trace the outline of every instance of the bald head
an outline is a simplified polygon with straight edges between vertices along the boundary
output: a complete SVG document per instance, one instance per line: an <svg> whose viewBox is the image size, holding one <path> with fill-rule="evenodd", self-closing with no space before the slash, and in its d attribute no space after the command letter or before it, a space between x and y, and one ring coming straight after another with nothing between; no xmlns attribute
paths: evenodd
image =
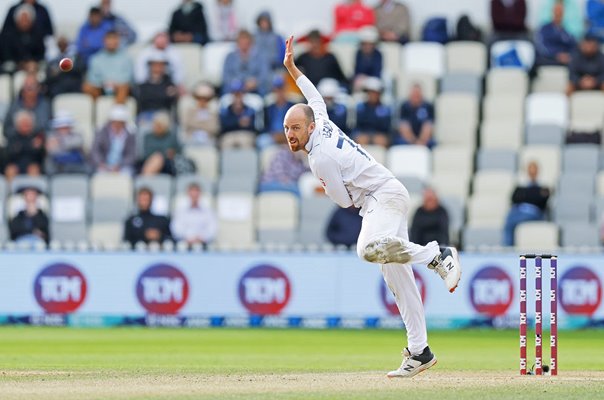
<svg viewBox="0 0 604 400"><path fill-rule="evenodd" d="M303 115L308 125L309 124L316 121L315 120L314 113L311 107L306 104L300 103L294 105L288 110L288 114L292 113L292 115L301 116Z"/></svg>
<svg viewBox="0 0 604 400"><path fill-rule="evenodd" d="M315 128L315 118L314 113L311 107L305 104L300 103L292 106L287 112L284 119L284 130L291 150L294 151L304 150L305 146L309 139L310 135Z"/></svg>

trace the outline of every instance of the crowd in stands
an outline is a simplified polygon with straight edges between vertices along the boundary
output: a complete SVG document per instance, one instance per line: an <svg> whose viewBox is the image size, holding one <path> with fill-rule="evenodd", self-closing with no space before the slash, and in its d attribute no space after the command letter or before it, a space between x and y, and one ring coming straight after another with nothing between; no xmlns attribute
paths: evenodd
<svg viewBox="0 0 604 400"><path fill-rule="evenodd" d="M303 157L289 151L284 139L282 123L286 110L302 97L283 70L284 32L275 32L270 11L258 13L253 31L245 29L236 16L234 0L217 0L216 14L210 16L199 1L185 0L172 12L169 25L136 53L128 51L138 38L130 22L112 10L111 0L100 0L83 21L77 37L57 36L49 8L35 0L20 0L8 10L0 35L0 72L11 77L23 76L18 86L14 77L14 98L0 106L5 141L0 149L0 167L8 183L20 175L36 176L75 173L84 174L113 173L134 176L176 175L195 172L196 167L183 150L192 146L209 146L224 150L236 148L264 150L274 146L274 155L258 180L258 192L283 191L300 196L299 179L309 170ZM359 144L387 148L391 146L410 145L438 148L434 98L420 82L411 82L403 93L393 88L382 45L413 43L412 24L418 24L403 1L382 0L372 9L361 0L340 1L333 11L334 32L316 28L296 40L301 47L296 63L325 98L330 118ZM445 43L449 41L483 41L491 50L491 66L527 66L523 56L514 48L497 49L497 44L507 39L531 42L534 62L526 68L530 77L542 66L562 66L568 69L567 96L579 91L604 90L604 56L600 47L604 40L604 2L589 0L583 13L576 0L544 0L539 10L540 26L534 31L528 28L526 0L490 0L492 30L481 30L466 16L461 16L452 34L443 18L431 18L422 25L421 40ZM154 192L144 186L136 192L135 212L124 224L124 239L131 243L182 239L190 245L206 245L216 237L217 220L212 210L200 202L202 188L195 183L187 187L188 202L169 218L153 213ZM537 182L538 164L529 164L530 184L514 190L504 232L504 245L514 245L514 228L523 221L547 219L547 202L551 191ZM179 46L192 43L199 46L228 41L234 44L224 61L219 85L201 77L193 84L185 80L185 65ZM412 219L411 239L422 245L432 240L449 243L449 219L434 187L423 190L423 201ZM10 222L10 238L49 242L48 216L35 205L39 192L29 186L23 190L23 208ZM53 107L54 100L71 93L87 94L93 103L109 96L113 103L104 120L97 121L90 145L71 110ZM327 238L335 244L352 245L360 225L356 210L337 210L326 228ZM354 44L354 66L342 65L329 44L338 42ZM60 71L57 61L68 56L75 62L69 73ZM187 96L193 100L180 110L180 101Z"/></svg>

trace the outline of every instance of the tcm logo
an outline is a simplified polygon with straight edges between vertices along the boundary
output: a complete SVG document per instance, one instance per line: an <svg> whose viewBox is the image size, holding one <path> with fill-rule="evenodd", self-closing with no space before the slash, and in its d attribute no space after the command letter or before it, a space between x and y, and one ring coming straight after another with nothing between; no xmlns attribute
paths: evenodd
<svg viewBox="0 0 604 400"><path fill-rule="evenodd" d="M504 315L507 311L513 300L513 286L512 281L508 274L501 268L493 266L489 266L480 270L473 276L470 286L470 300L475 309L481 314L485 314L492 317Z"/></svg>
<svg viewBox="0 0 604 400"><path fill-rule="evenodd" d="M570 269L561 277L559 287L560 302L563 309L570 314L577 314L590 316L595 313L601 303L602 295L602 286L598 277L593 271L586 267L579 266Z"/></svg>
<svg viewBox="0 0 604 400"><path fill-rule="evenodd" d="M240 300L246 309L252 314L264 315L271 314L279 314L287 304L290 298L291 292L291 286L288 278L280 269L270 265L259 265L247 271L241 278L239 282L238 291Z"/></svg>
<svg viewBox="0 0 604 400"><path fill-rule="evenodd" d="M392 292L388 287L382 278L380 281L380 297L384 306L391 315L399 315L399 310L396 303L394 296ZM415 269L413 271L417 287L418 287L422 302L425 303L426 295L426 287L424 279Z"/></svg>
<svg viewBox="0 0 604 400"><path fill-rule="evenodd" d="M136 292L139 302L149 313L158 314L177 314L187 301L189 293L189 285L186 277L178 268L165 264L157 264L150 267L141 274L137 282L136 288Z"/></svg>
<svg viewBox="0 0 604 400"><path fill-rule="evenodd" d="M71 313L77 310L85 300L87 291L86 279L80 271L72 265L61 263L57 263L44 268L37 276L34 283L34 295L39 305L44 309L46 313Z"/></svg>

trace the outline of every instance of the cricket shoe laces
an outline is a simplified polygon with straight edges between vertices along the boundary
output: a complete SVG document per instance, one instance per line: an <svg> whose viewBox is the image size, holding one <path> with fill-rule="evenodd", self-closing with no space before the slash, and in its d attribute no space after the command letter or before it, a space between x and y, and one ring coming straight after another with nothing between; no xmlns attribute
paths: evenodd
<svg viewBox="0 0 604 400"><path fill-rule="evenodd" d="M407 347L402 351L403 361L398 369L391 371L387 374L387 378L410 378L431 367L436 364L437 360L436 356L431 352L428 346L425 347L421 354L413 355L412 354Z"/></svg>

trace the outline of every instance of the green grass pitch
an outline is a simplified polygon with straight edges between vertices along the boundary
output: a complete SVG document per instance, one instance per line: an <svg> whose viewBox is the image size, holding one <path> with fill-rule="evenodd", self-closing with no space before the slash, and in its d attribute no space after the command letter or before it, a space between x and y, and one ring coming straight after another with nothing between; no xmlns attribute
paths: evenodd
<svg viewBox="0 0 604 400"><path fill-rule="evenodd" d="M358 330L177 329L89 329L2 327L0 331L0 399L174 399L397 399L428 395L440 399L469 399L604 398L604 331L559 332L559 377L518 377L518 335L516 331L468 330L429 332L430 345L439 360L436 366L412 379L387 380L384 373L397 367L401 360L399 353L404 342L401 331ZM550 348L544 345L546 364Z"/></svg>

